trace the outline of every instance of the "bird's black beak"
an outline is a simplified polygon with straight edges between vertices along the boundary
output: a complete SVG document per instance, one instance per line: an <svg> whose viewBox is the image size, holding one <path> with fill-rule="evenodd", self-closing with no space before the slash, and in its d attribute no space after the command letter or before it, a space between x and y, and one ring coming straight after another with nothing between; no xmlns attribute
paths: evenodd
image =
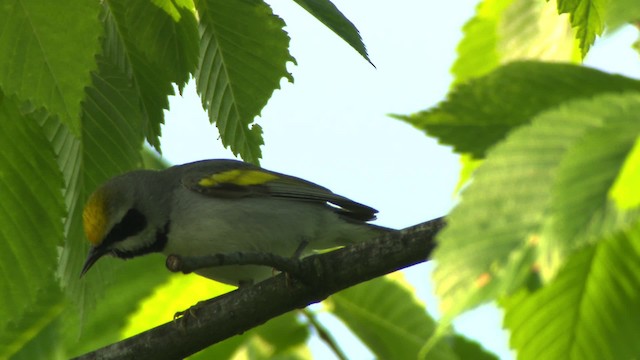
<svg viewBox="0 0 640 360"><path fill-rule="evenodd" d="M106 249L99 247L101 246L95 247L92 246L89 251L88 255L86 259L81 272L80 277L84 276L84 275L97 261L99 259L103 256L109 252L104 250Z"/></svg>

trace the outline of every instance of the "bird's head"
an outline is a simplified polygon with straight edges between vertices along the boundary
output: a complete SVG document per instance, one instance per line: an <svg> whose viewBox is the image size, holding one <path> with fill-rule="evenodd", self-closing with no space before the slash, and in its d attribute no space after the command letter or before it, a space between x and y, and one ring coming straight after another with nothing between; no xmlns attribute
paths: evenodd
<svg viewBox="0 0 640 360"><path fill-rule="evenodd" d="M130 173L113 178L101 186L88 198L83 211L83 224L86 237L92 245L81 272L81 277L103 256L109 254L121 258L129 258L161 250L163 245L158 243L158 233L149 221L156 219L150 210L153 206L154 197L145 187L145 183L148 179L147 172L140 171Z"/></svg>

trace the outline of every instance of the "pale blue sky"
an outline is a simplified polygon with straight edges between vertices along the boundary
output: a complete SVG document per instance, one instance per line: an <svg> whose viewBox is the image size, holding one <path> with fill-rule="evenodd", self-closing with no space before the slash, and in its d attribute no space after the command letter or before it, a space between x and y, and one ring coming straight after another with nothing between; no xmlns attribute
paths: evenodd
<svg viewBox="0 0 640 360"><path fill-rule="evenodd" d="M333 1L359 29L376 68L372 67L344 42L291 1L272 0L273 11L285 19L291 39L291 52L299 64L289 68L295 79L295 84L282 83L257 121L263 127L265 140L262 164L265 168L305 178L327 187L340 194L377 208L380 212L377 223L388 227L401 228L446 214L454 204L453 192L459 171L458 158L446 148L412 127L386 116L390 113L406 114L434 106L446 96L451 79L449 69L456 56L455 49L461 36L461 27L474 13L475 1L436 2L420 0L383 1L379 0L337 0ZM210 126L191 83L181 97L172 98L162 142L165 159L175 164L210 158L231 158L231 153L219 144L217 129ZM501 316L495 308L485 306L461 317L455 324L457 330L475 339L504 359L512 358L507 345L507 336L501 329ZM629 28L597 46L587 61L607 70L640 77L638 54L628 49L637 33ZM431 291L430 278L431 264L422 264L404 272L432 314L438 307ZM371 354L344 330L343 326L326 314L320 319L335 329L340 344L351 359L372 358ZM314 339L312 349L317 359L330 359L333 355L324 345Z"/></svg>

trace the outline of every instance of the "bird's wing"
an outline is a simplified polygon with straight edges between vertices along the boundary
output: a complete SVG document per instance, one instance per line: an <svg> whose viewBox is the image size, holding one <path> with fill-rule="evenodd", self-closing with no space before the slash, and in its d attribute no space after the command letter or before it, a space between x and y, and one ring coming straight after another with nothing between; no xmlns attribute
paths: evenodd
<svg viewBox="0 0 640 360"><path fill-rule="evenodd" d="M358 221L367 221L375 219L376 210L368 206L356 202L334 193L328 189L311 182L295 177L266 170L253 165L242 162L230 160L211 160L202 162L190 169L185 169L182 179L182 184L189 189L207 196L223 198L239 198L251 196L262 196L291 199L301 201L308 201L329 204L335 212L350 219Z"/></svg>

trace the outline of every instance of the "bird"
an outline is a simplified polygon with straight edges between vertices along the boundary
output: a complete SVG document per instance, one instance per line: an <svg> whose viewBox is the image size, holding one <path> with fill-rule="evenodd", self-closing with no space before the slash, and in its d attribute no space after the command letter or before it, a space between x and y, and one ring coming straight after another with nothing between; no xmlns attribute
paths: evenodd
<svg viewBox="0 0 640 360"><path fill-rule="evenodd" d="M326 188L304 179L268 170L246 162L228 159L212 159L177 165L161 170L135 170L111 178L97 188L88 198L82 214L84 231L91 246L81 272L82 277L102 256L109 255L122 259L130 259L156 252L184 257L234 253L263 253L286 257L311 255L317 250L336 248L378 237L395 230L369 223L376 218L377 210L334 193ZM250 265L226 265L195 270L197 274L216 281L236 286L258 282L273 276L273 270L266 266Z"/></svg>

